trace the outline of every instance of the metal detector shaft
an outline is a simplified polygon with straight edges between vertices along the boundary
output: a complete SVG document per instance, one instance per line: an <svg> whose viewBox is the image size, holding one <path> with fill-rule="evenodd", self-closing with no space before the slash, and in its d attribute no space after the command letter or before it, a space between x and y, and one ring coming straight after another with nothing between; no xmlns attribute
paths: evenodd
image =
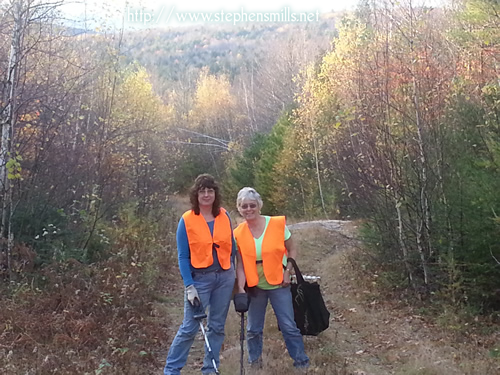
<svg viewBox="0 0 500 375"><path fill-rule="evenodd" d="M193 318L198 321L202 332L209 355L212 361L213 366L216 374L220 374L217 367L215 357L212 351L205 329L203 323L203 319L207 318L207 316L202 305L201 301L197 298L195 298L192 304L193 310Z"/></svg>
<svg viewBox="0 0 500 375"><path fill-rule="evenodd" d="M240 353L241 351L240 360L240 375L244 375L244 339L245 341L244 322L245 318L243 312L241 312L241 322L240 341Z"/></svg>
<svg viewBox="0 0 500 375"><path fill-rule="evenodd" d="M200 319L199 322L199 323L205 342L206 345L211 358L214 369L216 374L220 374L217 367L214 355L210 346L210 344L207 337L203 323Z"/></svg>

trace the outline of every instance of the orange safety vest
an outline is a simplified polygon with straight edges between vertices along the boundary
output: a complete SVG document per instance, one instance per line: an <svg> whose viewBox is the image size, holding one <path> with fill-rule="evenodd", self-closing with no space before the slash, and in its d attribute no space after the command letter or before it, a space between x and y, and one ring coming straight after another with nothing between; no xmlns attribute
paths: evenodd
<svg viewBox="0 0 500 375"><path fill-rule="evenodd" d="M283 257L287 252L284 241L285 235L285 223L286 221L284 216L271 217L263 238L262 247L262 263L265 277L268 283L272 285L280 285L283 281ZM237 227L234 231L234 235L242 258L247 284L250 287L256 286L259 282L257 268L255 241L246 221Z"/></svg>
<svg viewBox="0 0 500 375"><path fill-rule="evenodd" d="M213 233L213 237L210 231L210 229L202 214L196 215L193 210L189 210L182 215L185 224L190 251L191 265L195 268L206 268L213 264L212 250L215 244L218 259L222 268L226 270L230 268L230 260L232 248L232 238L230 221L225 209L221 208L219 214L215 219Z"/></svg>

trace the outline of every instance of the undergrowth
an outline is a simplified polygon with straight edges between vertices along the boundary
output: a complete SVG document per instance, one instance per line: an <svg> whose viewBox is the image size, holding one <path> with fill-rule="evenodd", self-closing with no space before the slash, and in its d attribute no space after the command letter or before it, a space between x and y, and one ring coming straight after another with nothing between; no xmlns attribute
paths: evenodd
<svg viewBox="0 0 500 375"><path fill-rule="evenodd" d="M168 317L156 317L153 304L158 295L163 293L165 277L171 272L173 227L165 224L159 225L123 215L120 226L115 228L115 246L108 259L92 264L85 264L73 259L51 264L28 275L23 275L15 282L0 284L0 374L150 374L156 372L155 353L165 348L171 339L167 331Z"/></svg>
<svg viewBox="0 0 500 375"><path fill-rule="evenodd" d="M485 348L490 351L490 358L496 357L498 349L498 326L500 322L500 313L494 312L484 313L473 305L469 305L463 299L459 303L450 296L450 289L445 285L440 288L429 289L417 288L412 287L408 279L393 271L391 266L375 262L368 249L361 242L356 250L348 255L346 264L353 281L359 290L363 290L367 305L375 304L383 304L409 316L413 316L423 320L427 325L432 327L437 337L444 341L473 343L479 348ZM417 374L425 373L415 370Z"/></svg>

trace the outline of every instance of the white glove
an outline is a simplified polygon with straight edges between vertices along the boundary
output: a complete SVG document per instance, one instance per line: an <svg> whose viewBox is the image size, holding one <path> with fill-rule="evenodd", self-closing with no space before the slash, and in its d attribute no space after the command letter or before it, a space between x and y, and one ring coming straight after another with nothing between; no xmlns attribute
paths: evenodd
<svg viewBox="0 0 500 375"><path fill-rule="evenodd" d="M195 305L194 304L195 299L198 299L199 302L200 300L198 293L194 285L190 285L188 286L187 286L185 290L186 290L187 298L191 305Z"/></svg>

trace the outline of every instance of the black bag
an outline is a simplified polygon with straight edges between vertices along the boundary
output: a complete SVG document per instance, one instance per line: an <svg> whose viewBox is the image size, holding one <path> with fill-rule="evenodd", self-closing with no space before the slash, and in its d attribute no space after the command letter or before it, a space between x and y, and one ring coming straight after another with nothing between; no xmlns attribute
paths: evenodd
<svg viewBox="0 0 500 375"><path fill-rule="evenodd" d="M294 259L288 258L294 267L297 280L297 284L291 284L291 289L295 321L302 335L310 335L315 336L329 327L329 320L330 314L326 307L321 293L319 284L315 282L312 283L305 281Z"/></svg>

